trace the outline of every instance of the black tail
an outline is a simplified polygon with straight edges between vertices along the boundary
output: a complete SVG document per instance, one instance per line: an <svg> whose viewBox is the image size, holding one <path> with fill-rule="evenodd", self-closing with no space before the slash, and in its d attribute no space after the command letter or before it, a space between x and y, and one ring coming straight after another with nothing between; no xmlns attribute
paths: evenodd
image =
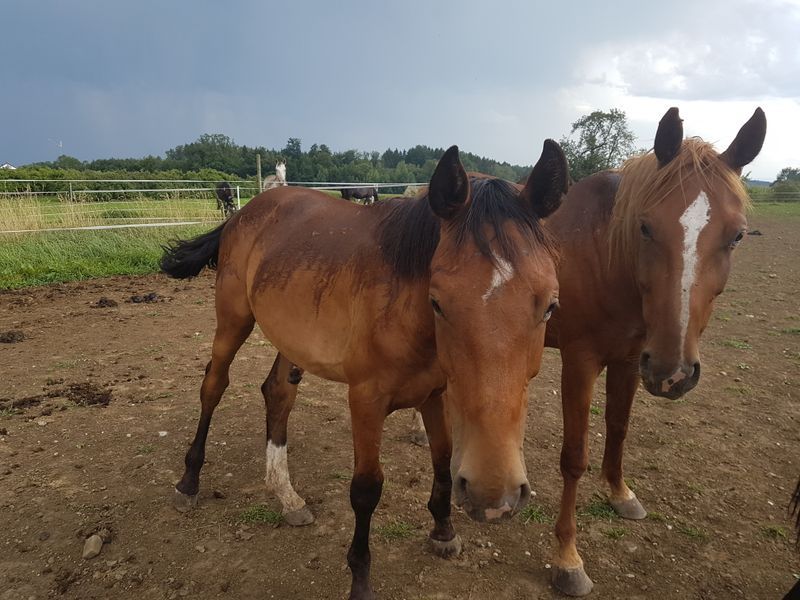
<svg viewBox="0 0 800 600"><path fill-rule="evenodd" d="M216 268L221 235L225 222L211 231L188 240L172 240L166 246L162 246L164 253L160 262L160 267L163 272L174 278L183 279L194 277L198 275L204 267Z"/></svg>

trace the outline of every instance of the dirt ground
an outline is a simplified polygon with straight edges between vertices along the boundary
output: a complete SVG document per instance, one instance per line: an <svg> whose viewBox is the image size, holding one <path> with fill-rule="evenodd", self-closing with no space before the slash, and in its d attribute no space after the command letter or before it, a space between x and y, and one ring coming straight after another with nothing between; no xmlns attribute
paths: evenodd
<svg viewBox="0 0 800 600"><path fill-rule="evenodd" d="M264 447L263 403L258 389L271 363L275 350L255 332L233 364L230 387L212 422L198 510L179 515L170 504L199 412L198 391L214 332L213 279L209 274L186 284L161 277L117 278L0 293L0 332L9 333L0 353L0 600L59 597L67 599L256 598L345 598L351 579L344 563L353 523L347 492L352 456L345 387L306 375L289 426L289 459L293 482L316 516L315 524L302 528L242 520L260 504L279 509L263 491ZM786 506L800 471L800 222L753 218L751 225L764 236L750 236L739 252L728 290L720 299L702 345L704 374L697 389L680 402L657 399L639 391L627 445L627 477L651 515L643 522L626 522L606 515L597 495L604 434L602 390L596 392L591 425L591 469L580 486L579 548L596 587L590 598L780 598L800 573L800 556L794 550ZM432 521L425 507L432 477L427 450L408 443L409 412L395 413L387 421L383 456L387 483L373 522L373 583L381 599L501 599L558 597L549 584L553 520L561 486L558 463L561 432L557 354L548 350L541 375L532 384L525 454L538 511L500 525L478 525L456 510L453 522L465 542L462 557L447 561L431 556L423 544ZM82 560L84 539L96 531L106 540L98 557Z"/></svg>

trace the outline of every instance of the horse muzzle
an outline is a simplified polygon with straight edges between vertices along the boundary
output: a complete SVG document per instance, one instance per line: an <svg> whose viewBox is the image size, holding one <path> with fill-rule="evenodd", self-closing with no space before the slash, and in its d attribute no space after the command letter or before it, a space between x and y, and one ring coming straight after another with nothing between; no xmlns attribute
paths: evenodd
<svg viewBox="0 0 800 600"><path fill-rule="evenodd" d="M455 504L463 509L469 517L478 522L495 522L511 518L528 503L531 495L531 489L527 481L511 487L505 492L501 494L483 494L476 484L471 484L465 477L458 475L454 482L454 498Z"/></svg>
<svg viewBox="0 0 800 600"><path fill-rule="evenodd" d="M649 393L655 396L663 397L674 400L680 398L696 386L699 380L701 371L700 362L684 363L665 368L657 364L646 350L640 357L640 372L644 386Z"/></svg>

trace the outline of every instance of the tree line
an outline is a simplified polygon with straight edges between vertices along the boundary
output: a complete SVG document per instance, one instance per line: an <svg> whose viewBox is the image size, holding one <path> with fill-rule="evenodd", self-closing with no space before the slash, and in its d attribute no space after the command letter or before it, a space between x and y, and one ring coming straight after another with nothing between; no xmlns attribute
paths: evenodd
<svg viewBox="0 0 800 600"><path fill-rule="evenodd" d="M257 153L261 156L263 177L271 174L277 161L286 161L288 180L308 182L344 182L427 183L444 149L420 145L404 150L388 148L384 152L332 151L327 145L314 143L305 151L299 138L289 138L283 148L271 149L236 144L232 138L222 134L204 134L193 142L168 149L163 156L148 156L141 158L112 158L84 161L64 154L54 161L38 163L13 171L0 171L0 191L11 189L10 182L3 185L1 180L13 178L42 179L152 179L255 180ZM620 166L625 159L648 149L635 148L635 138L623 111L613 108L607 111L595 111L578 119L572 124L570 133L559 140L570 165L572 180L577 181L592 173ZM461 158L467 170L481 172L515 182L525 178L532 167L499 161L462 151ZM800 196L800 169L787 167L781 171L771 187L750 187L753 198L759 200L797 200ZM47 185L41 184L42 191L50 191ZM398 189L381 190L394 193Z"/></svg>
<svg viewBox="0 0 800 600"><path fill-rule="evenodd" d="M43 173L60 171L85 174L86 179L100 178L98 174L135 174L134 178L162 179L161 174L205 173L207 179L253 179L256 174L256 153L261 155L263 177L271 174L278 160L286 161L288 178L292 181L321 182L325 181L348 182L427 183L444 149L420 145L404 150L388 149L383 152L333 151L325 144L313 144L305 151L299 138L290 138L282 149L269 149L236 144L230 137L222 134L204 134L196 141L167 150L164 157L148 156L142 158L102 159L87 161L64 155L51 162L36 163L23 168L22 171ZM531 167L500 162L468 152L461 152L461 158L467 170L479 171L516 182L527 175ZM15 178L22 178L19 170L11 172Z"/></svg>

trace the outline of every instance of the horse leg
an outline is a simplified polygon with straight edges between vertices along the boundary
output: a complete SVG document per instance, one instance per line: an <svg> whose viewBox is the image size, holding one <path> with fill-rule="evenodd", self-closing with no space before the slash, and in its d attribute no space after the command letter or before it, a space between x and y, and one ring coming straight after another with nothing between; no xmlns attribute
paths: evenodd
<svg viewBox="0 0 800 600"><path fill-rule="evenodd" d="M564 435L560 463L564 483L559 513L555 528L558 545L558 550L553 566L552 583L560 591L571 596L584 596L592 590L593 583L584 570L583 563L576 546L576 503L578 482L588 466L588 430L589 412L593 386L600 369L593 356L580 352L571 354L562 350L562 404Z"/></svg>
<svg viewBox="0 0 800 600"><path fill-rule="evenodd" d="M236 353L249 335L254 325L254 317L250 314L221 311L218 293L217 317L218 323L212 347L212 357L207 366L200 393L201 405L201 413L195 437L185 457L185 472L176 487L175 508L181 512L185 512L196 506L199 487L199 474L204 462L205 454L205 445L212 415L229 383L228 374L230 365Z"/></svg>
<svg viewBox="0 0 800 600"><path fill-rule="evenodd" d="M418 409L414 409L412 415L412 429L410 438L412 443L423 447L429 445L428 437L425 426L423 417Z"/></svg>
<svg viewBox="0 0 800 600"><path fill-rule="evenodd" d="M609 501L616 512L622 517L628 519L644 519L647 514L640 502L624 481L622 465L624 442L627 432L631 408L640 377L636 360L610 363L607 368L606 395L606 438L602 469L602 476L610 487Z"/></svg>
<svg viewBox="0 0 800 600"><path fill-rule="evenodd" d="M297 389L303 374L303 370L295 366L279 353L276 358L268 376L261 387L266 409L266 472L265 481L268 492L273 492L282 505L283 518L289 525L300 526L312 523L314 518L303 499L293 489L290 479L287 458L287 422L297 394Z"/></svg>
<svg viewBox="0 0 800 600"><path fill-rule="evenodd" d="M372 515L379 502L382 490L383 474L380 462L380 448L383 425L386 415L386 405L376 400L374 394L351 388L349 401L351 414L355 464L350 489L350 502L355 515L355 528L353 538L347 556L347 560L352 576L350 600L373 600L375 596L369 582L371 558L369 546L369 534Z"/></svg>
<svg viewBox="0 0 800 600"><path fill-rule="evenodd" d="M434 479L428 508L434 519L435 525L429 536L433 552L444 559L460 555L462 547L461 539L455 532L450 519L452 483L450 468L450 462L452 451L452 441L449 427L444 409L442 394L437 392L431 395L420 408L425 428L429 433L431 454L434 473Z"/></svg>

